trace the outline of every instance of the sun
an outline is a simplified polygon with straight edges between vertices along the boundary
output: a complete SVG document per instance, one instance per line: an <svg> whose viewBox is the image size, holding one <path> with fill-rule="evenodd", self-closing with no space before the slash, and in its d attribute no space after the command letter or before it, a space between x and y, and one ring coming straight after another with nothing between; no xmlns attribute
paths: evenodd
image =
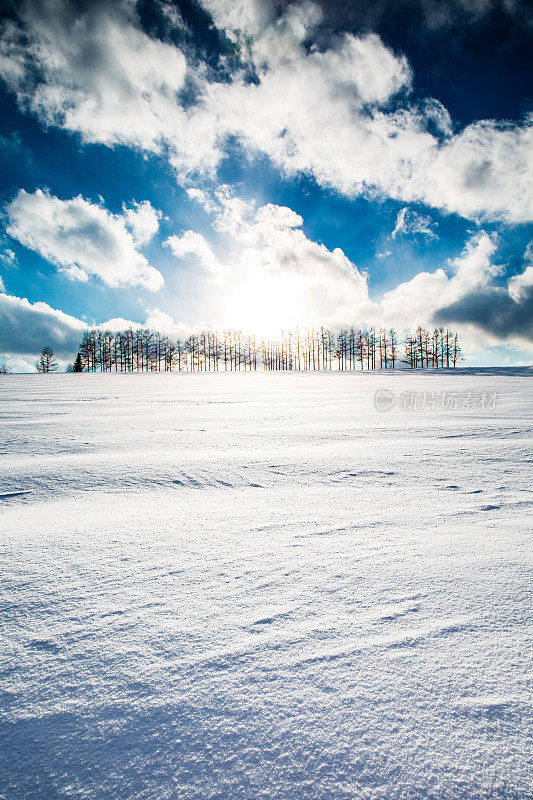
<svg viewBox="0 0 533 800"><path fill-rule="evenodd" d="M309 318L309 304L302 286L302 281L297 276L280 273L263 272L240 280L231 290L227 310L228 327L261 337L277 336L282 330L289 330L304 325Z"/></svg>

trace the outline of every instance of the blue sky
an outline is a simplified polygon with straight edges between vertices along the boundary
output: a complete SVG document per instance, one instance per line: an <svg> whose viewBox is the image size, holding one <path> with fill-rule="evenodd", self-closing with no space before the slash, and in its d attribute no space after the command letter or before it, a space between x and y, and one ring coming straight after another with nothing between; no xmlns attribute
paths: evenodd
<svg viewBox="0 0 533 800"><path fill-rule="evenodd" d="M206 0L182 3L167 2L35 0L2 4L0 158L2 225L0 244L0 356L14 368L25 369L44 344L51 344L63 360L72 357L84 325L148 324L180 337L199 326L251 329L266 334L280 327L310 324L412 327L445 324L458 329L469 364L531 363L533 285L532 100L527 78L531 71L533 18L527 4L511 0L377 0L373 3Z"/></svg>

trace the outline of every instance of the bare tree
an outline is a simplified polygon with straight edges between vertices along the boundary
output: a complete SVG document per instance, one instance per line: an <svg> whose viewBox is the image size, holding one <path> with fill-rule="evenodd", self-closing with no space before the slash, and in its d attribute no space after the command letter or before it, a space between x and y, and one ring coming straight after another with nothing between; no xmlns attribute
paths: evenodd
<svg viewBox="0 0 533 800"><path fill-rule="evenodd" d="M451 352L450 356L452 365L455 369L458 361L463 359L462 352L458 342L458 338L457 333L454 333L451 348Z"/></svg>
<svg viewBox="0 0 533 800"><path fill-rule="evenodd" d="M405 338L403 356L399 346L398 335L394 329L363 329L352 327L340 330L336 335L328 328L282 331L278 337L257 341L255 337L238 331L227 331L220 334L212 330L204 330L192 335L184 342L144 328L113 332L96 329L84 332L78 354L83 370L92 372L170 371L218 371L222 364L225 371L255 371L261 364L264 370L331 370L335 365L338 370L395 368L400 360L412 368L423 367L455 366L461 357L457 334L449 330L437 329L431 334L420 326Z"/></svg>
<svg viewBox="0 0 533 800"><path fill-rule="evenodd" d="M397 358L397 343L398 343L396 331L392 327L389 331L390 355L391 364L394 370Z"/></svg>
<svg viewBox="0 0 533 800"><path fill-rule="evenodd" d="M46 345L42 350L39 358L35 364L36 368L39 373L43 373L58 372L58 364L54 356L54 352L52 348Z"/></svg>

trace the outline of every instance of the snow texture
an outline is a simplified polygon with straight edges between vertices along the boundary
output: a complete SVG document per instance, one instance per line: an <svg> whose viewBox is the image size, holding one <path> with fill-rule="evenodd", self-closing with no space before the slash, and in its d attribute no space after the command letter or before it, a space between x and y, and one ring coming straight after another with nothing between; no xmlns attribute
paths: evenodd
<svg viewBox="0 0 533 800"><path fill-rule="evenodd" d="M528 688L531 549L528 545L531 498L531 369L468 370L437 374L204 374L0 376L1 429L0 494L0 614L2 661L0 671L0 797L4 800L169 800L434 800L531 798L531 696ZM498 404L491 409L376 411L373 398L377 388L400 392L498 392Z"/></svg>

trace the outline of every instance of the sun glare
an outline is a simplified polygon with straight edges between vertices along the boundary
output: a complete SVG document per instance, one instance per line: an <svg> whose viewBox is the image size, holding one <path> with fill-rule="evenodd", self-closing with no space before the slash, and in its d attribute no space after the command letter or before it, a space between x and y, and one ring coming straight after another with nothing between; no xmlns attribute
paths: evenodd
<svg viewBox="0 0 533 800"><path fill-rule="evenodd" d="M302 290L302 281L291 275L265 273L247 278L233 289L227 311L228 327L263 337L276 336L282 331L295 328L306 324L309 320L309 304Z"/></svg>

